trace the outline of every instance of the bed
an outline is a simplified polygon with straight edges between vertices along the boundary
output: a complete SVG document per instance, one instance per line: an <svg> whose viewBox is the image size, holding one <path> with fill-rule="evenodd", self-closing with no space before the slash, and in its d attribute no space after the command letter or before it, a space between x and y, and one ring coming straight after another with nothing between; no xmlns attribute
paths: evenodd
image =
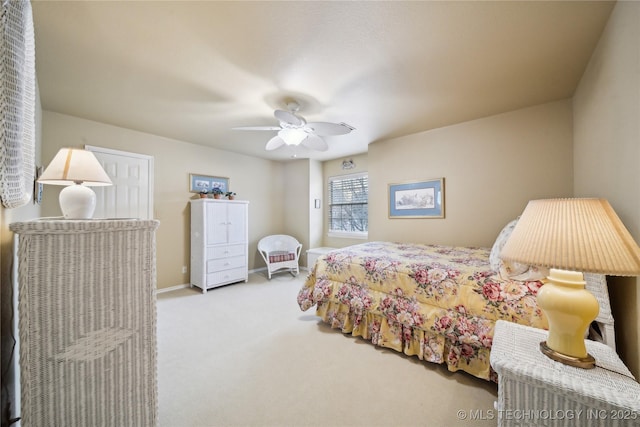
<svg viewBox="0 0 640 427"><path fill-rule="evenodd" d="M539 328L547 328L546 318L536 303L536 294L542 283L543 272L523 266L503 265L496 258L505 239L499 237L493 248L474 248L386 242L370 242L335 250L320 257L312 268L298 295L298 303L303 312L315 306L317 315L333 328L370 340L373 344L398 351L427 361L446 365L451 372L461 370L480 378L496 381L497 377L490 367L490 353L495 323L500 319ZM588 280L602 306L600 316L602 333L612 334L613 320L610 313L605 276L589 275Z"/></svg>

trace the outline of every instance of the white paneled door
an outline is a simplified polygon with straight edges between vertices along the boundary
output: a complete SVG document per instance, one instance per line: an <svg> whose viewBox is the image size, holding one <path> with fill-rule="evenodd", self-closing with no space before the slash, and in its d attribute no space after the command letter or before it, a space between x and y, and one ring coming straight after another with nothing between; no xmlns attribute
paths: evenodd
<svg viewBox="0 0 640 427"><path fill-rule="evenodd" d="M140 154L85 145L85 149L93 152L114 184L106 187L92 187L97 196L96 210L93 218L130 218L153 219L153 157Z"/></svg>

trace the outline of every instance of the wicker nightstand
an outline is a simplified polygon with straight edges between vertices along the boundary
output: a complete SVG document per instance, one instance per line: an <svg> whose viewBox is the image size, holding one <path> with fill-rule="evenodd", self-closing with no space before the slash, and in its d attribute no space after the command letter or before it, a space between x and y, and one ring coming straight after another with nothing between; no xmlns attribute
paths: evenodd
<svg viewBox="0 0 640 427"><path fill-rule="evenodd" d="M497 411L498 426L640 426L640 386L615 352L608 346L597 342L587 341L587 351L596 358L597 367L593 369L582 369L564 365L548 358L539 351L539 343L547 338L546 331L499 320L496 325L491 353L491 365L499 375Z"/></svg>

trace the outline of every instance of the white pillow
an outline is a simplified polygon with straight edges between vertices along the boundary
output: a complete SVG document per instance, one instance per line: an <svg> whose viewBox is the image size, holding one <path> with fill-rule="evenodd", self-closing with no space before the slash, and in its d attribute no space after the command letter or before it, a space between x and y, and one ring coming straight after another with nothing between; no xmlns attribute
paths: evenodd
<svg viewBox="0 0 640 427"><path fill-rule="evenodd" d="M503 261L499 271L501 277L521 281L537 281L545 279L549 274L549 269L544 267L530 266L515 262Z"/></svg>
<svg viewBox="0 0 640 427"><path fill-rule="evenodd" d="M501 231L493 245L490 255L490 263L492 270L498 272L502 278L523 281L532 281L544 279L548 274L548 269L535 266L531 266L517 262L505 261L500 258L500 253L510 236L517 223L518 218L509 222Z"/></svg>
<svg viewBox="0 0 640 427"><path fill-rule="evenodd" d="M499 271L502 261L500 257L500 253L510 236L517 223L518 219L514 219L507 224L501 231L495 241L491 250L489 259L492 270Z"/></svg>

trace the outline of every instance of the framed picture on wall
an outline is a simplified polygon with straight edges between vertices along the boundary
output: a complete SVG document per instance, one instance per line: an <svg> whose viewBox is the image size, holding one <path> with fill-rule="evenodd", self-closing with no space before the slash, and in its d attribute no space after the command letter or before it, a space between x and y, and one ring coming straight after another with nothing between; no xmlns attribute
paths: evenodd
<svg viewBox="0 0 640 427"><path fill-rule="evenodd" d="M389 218L444 218L445 213L444 206L444 178L430 179L431 180L393 184L389 184Z"/></svg>
<svg viewBox="0 0 640 427"><path fill-rule="evenodd" d="M225 177L211 176L207 175L193 174L189 174L189 191L193 193L207 192L211 192L213 189L217 188L224 192L229 192L229 178Z"/></svg>

